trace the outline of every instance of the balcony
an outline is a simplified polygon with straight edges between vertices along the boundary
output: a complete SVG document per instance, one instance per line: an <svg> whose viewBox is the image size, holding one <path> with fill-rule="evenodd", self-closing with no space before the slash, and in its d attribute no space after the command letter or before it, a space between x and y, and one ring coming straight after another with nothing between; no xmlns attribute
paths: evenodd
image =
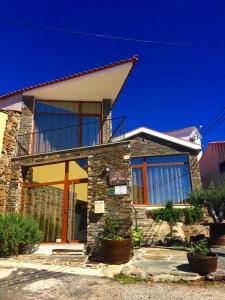
<svg viewBox="0 0 225 300"><path fill-rule="evenodd" d="M99 121L83 123L80 123L74 126L60 127L49 130L44 130L27 134L18 135L17 142L17 156L24 156L34 154L48 153L63 150L76 148L81 147L97 145L109 143L116 139L117 136L123 137L125 132L124 130L125 122L125 117L115 117L117 118L108 119L99 122Z"/></svg>

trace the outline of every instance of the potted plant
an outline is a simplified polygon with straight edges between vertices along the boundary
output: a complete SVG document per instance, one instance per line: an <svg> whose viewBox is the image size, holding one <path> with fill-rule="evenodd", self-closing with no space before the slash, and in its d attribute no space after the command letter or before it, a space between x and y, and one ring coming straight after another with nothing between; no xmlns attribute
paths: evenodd
<svg viewBox="0 0 225 300"><path fill-rule="evenodd" d="M189 250L187 254L188 262L189 262L190 270L193 272L199 273L201 275L205 275L212 272L215 272L217 268L217 264L218 256L216 253L212 253L209 248L207 239L203 238L195 243L191 243L190 249Z"/></svg>
<svg viewBox="0 0 225 300"><path fill-rule="evenodd" d="M214 223L208 223L204 225L210 226L210 245L225 245L225 225L224 221L225 217L225 183L216 186L213 184L206 188L202 188L193 192L190 196L190 204L196 207L205 207L207 210L209 215L212 219Z"/></svg>
<svg viewBox="0 0 225 300"><path fill-rule="evenodd" d="M126 263L130 260L132 252L133 245L132 244L132 238L123 235L123 221L117 218L110 215L106 215L105 220L101 243L102 241L102 248L104 261L113 264L119 264Z"/></svg>

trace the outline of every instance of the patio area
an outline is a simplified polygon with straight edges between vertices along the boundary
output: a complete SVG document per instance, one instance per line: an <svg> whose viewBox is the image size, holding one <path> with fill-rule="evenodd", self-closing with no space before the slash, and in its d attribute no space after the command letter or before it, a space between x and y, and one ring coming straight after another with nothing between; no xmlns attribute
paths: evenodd
<svg viewBox="0 0 225 300"><path fill-rule="evenodd" d="M18 269L28 270L32 269L38 271L37 277L44 272L50 273L94 276L101 277L112 278L120 272L126 275L142 277L141 278L155 282L177 282L181 280L190 281L203 279L204 278L195 273L190 272L186 256L186 251L182 250L162 247L149 248L145 248L135 249L133 258L131 259L129 263L121 265L111 265L103 263L97 263L89 261L87 256L83 255L40 255L36 254L30 255L22 255L0 259L0 281L10 279L13 272ZM216 272L216 276L225 277L225 247L220 247L213 250L219 254L218 267L218 271Z"/></svg>

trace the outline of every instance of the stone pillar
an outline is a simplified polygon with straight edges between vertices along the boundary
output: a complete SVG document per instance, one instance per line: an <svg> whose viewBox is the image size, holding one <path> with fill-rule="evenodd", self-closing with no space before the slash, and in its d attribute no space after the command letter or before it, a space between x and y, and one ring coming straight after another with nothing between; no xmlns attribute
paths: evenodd
<svg viewBox="0 0 225 300"><path fill-rule="evenodd" d="M35 97L31 96L23 96L22 100L23 102L22 107L22 111L20 125L18 141L19 146L18 149L18 153L21 155L25 155L29 154L31 149L32 135L31 136L33 123L34 107Z"/></svg>
<svg viewBox="0 0 225 300"><path fill-rule="evenodd" d="M16 148L17 140L16 140L18 132L19 125L20 119L20 112L15 112L9 111L5 113L9 114L8 115L4 132L3 143L2 150L0 158L0 211L5 211L6 203L8 195L11 175L11 164L12 164L11 160L15 155L16 157Z"/></svg>
<svg viewBox="0 0 225 300"><path fill-rule="evenodd" d="M190 154L189 157L190 173L191 175L192 189L195 190L200 188L202 184L201 181L200 169L199 164L198 158L197 154Z"/></svg>
<svg viewBox="0 0 225 300"><path fill-rule="evenodd" d="M102 118L103 120L102 133L102 142L104 143L108 143L110 138L112 134L112 122L111 117L112 119L111 106L112 106L111 101L110 99L103 99L103 105L102 103L103 109L102 108L103 112Z"/></svg>
<svg viewBox="0 0 225 300"><path fill-rule="evenodd" d="M101 255L100 239L104 224L104 218L106 214L109 214L119 218L123 221L123 225L121 228L121 233L128 236L131 236L132 224L131 216L132 212L131 201L131 190L129 183L131 175L130 174L129 159L125 159L129 156L130 151L128 142L121 144L113 145L111 147L96 153L88 157L88 215L87 222L88 220L87 232L87 241L88 247L87 252L95 256ZM103 172L107 166L112 170L125 170L127 173L127 184L128 190L127 195L120 195L114 196L108 194L108 175ZM95 200L103 200L105 204L105 214L94 214L94 204Z"/></svg>

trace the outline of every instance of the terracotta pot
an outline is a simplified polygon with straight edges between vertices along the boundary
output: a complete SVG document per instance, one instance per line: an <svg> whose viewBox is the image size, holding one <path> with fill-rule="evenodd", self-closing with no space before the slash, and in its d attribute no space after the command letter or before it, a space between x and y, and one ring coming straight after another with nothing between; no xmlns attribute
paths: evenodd
<svg viewBox="0 0 225 300"><path fill-rule="evenodd" d="M207 225L211 226L210 227L210 237L209 241L211 246L215 245L216 246L221 245L225 245L225 223L216 224L212 223L211 223Z"/></svg>
<svg viewBox="0 0 225 300"><path fill-rule="evenodd" d="M210 255L206 256L195 255L187 254L187 256L190 268L192 272L198 273L201 275L205 275L209 273L214 272L217 270L217 265L218 255L215 253L210 253Z"/></svg>
<svg viewBox="0 0 225 300"><path fill-rule="evenodd" d="M131 237L123 240L102 240L102 244L103 256L105 262L112 264L120 264L127 263L130 259L132 255L132 250L133 246Z"/></svg>

